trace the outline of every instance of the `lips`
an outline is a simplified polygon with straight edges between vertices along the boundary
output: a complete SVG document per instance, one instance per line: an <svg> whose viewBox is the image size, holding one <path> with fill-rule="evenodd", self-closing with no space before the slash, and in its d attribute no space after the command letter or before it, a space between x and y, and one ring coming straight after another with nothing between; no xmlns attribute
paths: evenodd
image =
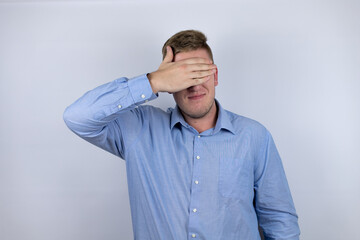
<svg viewBox="0 0 360 240"><path fill-rule="evenodd" d="M195 95L191 95L187 97L191 100L196 100L200 99L206 95L204 94L197 94Z"/></svg>

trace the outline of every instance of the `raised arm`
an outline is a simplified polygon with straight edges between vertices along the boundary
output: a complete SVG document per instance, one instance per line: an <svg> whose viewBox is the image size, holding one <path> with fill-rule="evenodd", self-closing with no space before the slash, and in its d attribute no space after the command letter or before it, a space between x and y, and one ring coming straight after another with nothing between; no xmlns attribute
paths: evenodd
<svg viewBox="0 0 360 240"><path fill-rule="evenodd" d="M151 100L157 97L152 91L148 79L145 74L132 79L120 78L108 83L102 85L86 93L72 104L66 108L63 117L66 124L73 132L82 138L95 145L120 157L124 158L124 143L123 139L126 138L130 141L136 137L137 132L141 127L142 122L140 116L141 112L135 107L150 99ZM127 127L132 125L132 131Z"/></svg>
<svg viewBox="0 0 360 240"><path fill-rule="evenodd" d="M125 147L129 145L139 134L144 118L141 108L136 108L138 105L156 98L158 92L174 92L179 91L191 86L204 83L203 82L208 80L208 76L212 74L212 69L216 67L204 58L194 58L176 62L172 62L173 58L172 50L168 46L168 53L157 71L130 79L124 78L120 78L108 83L102 85L86 93L67 108L63 115L64 120L66 124L74 133L93 144L120 157L124 158Z"/></svg>

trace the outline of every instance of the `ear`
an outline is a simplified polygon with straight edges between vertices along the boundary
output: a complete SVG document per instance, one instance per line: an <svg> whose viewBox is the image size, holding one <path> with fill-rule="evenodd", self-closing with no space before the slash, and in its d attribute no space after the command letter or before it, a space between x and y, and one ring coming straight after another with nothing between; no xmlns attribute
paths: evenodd
<svg viewBox="0 0 360 240"><path fill-rule="evenodd" d="M216 72L214 74L214 86L217 86L218 84L218 68L216 68Z"/></svg>

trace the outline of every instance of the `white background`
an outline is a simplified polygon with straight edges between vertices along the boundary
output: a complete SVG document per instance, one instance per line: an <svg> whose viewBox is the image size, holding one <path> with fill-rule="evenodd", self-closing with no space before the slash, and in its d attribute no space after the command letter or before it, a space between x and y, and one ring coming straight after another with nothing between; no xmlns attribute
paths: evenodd
<svg viewBox="0 0 360 240"><path fill-rule="evenodd" d="M122 76L131 77L156 70L161 61L161 46L172 34L185 29L199 29L207 35L220 73L216 96L224 107L234 112L254 119L265 125L272 133L283 161L299 218L302 239L311 240L360 239L358 229L360 212L360 1L299 1L138 1L85 1L0 1L0 239L7 240L108 240L133 239L124 161L87 143L69 131L62 120L62 114L65 108L88 90ZM164 108L174 105L171 95L163 94L151 104Z"/></svg>

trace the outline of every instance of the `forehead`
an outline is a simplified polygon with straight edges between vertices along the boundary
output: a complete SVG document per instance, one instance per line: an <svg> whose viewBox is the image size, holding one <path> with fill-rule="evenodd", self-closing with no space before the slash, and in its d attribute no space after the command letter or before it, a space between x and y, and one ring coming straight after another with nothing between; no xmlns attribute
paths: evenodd
<svg viewBox="0 0 360 240"><path fill-rule="evenodd" d="M201 48L202 49L192 50L194 51L183 52L177 53L175 56L174 61L178 61L183 60L190 58L198 57L208 59L210 59L208 52L205 49Z"/></svg>

